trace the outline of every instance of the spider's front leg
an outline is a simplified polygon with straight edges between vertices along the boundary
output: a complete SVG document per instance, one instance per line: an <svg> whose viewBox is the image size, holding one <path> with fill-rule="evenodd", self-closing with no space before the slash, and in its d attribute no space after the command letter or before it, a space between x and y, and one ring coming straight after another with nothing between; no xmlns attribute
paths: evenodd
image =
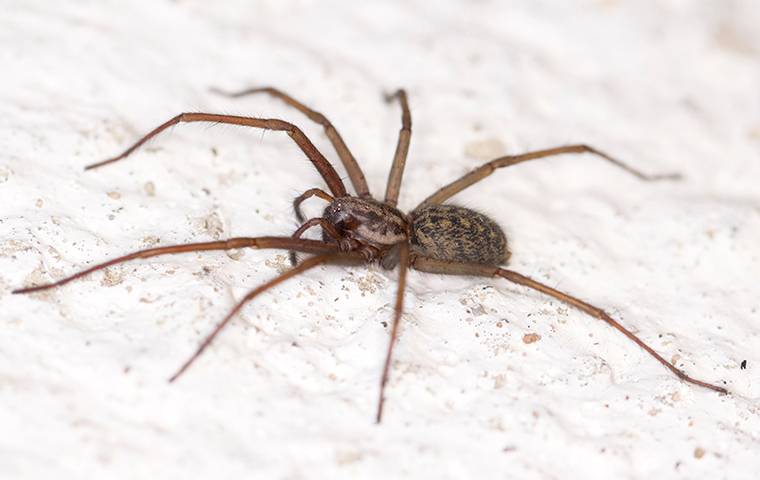
<svg viewBox="0 0 760 480"><path fill-rule="evenodd" d="M273 237L242 237L223 241L209 242L153 248L139 251L101 263L53 283L15 290L12 294L23 294L36 292L60 286L99 270L137 258L148 258L160 255L200 251L233 249L242 248L276 248L296 250L317 255L307 259L299 265L283 273L262 285L252 290L239 302L231 310L227 315L202 342L190 358L169 378L169 382L175 381L198 358L214 339L244 305L260 294L292 277L317 266L341 258L355 258L350 253L346 254L338 252L335 244L313 240Z"/></svg>
<svg viewBox="0 0 760 480"><path fill-rule="evenodd" d="M365 177L357 161L332 123L322 114L310 108L290 95L275 87L255 87L235 92L229 92L216 88L211 88L212 92L231 98L237 98L249 95L260 94L266 94L279 99L299 111L310 119L323 127L326 135L336 151L348 174L358 196L363 197L371 197Z"/></svg>
<svg viewBox="0 0 760 480"><path fill-rule="evenodd" d="M282 120L196 112L188 112L179 114L155 128L141 138L125 151L117 156L85 167L86 170L98 168L124 159L149 140L168 128L180 123L203 122L234 125L286 132L312 163L325 181L334 196L341 197L347 194L345 187L340 177L333 167L299 128L293 124Z"/></svg>
<svg viewBox="0 0 760 480"><path fill-rule="evenodd" d="M326 242L304 239L296 239L285 237L240 237L227 240L157 247L141 250L100 263L54 282L47 284L23 288L12 291L13 294L26 294L62 286L72 281L108 267L136 259L145 259L161 255L194 252L201 251L228 250L244 248L267 249L271 248L295 250L307 253L322 254L333 253L337 252L337 245Z"/></svg>
<svg viewBox="0 0 760 480"><path fill-rule="evenodd" d="M339 258L337 253L319 255L306 259L302 263L283 273L262 285L250 291L233 307L225 317L199 345L196 350L183 364L174 375L169 378L169 383L173 382L187 370L212 342L217 336L229 323L234 316L249 302L259 295L290 278L294 277L310 269L334 259Z"/></svg>

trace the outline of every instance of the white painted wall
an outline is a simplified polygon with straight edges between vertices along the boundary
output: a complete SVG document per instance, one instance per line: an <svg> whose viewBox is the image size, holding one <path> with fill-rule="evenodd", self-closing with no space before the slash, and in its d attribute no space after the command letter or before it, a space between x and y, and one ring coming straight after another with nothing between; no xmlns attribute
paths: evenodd
<svg viewBox="0 0 760 480"><path fill-rule="evenodd" d="M752 1L693 2L675 1L366 2L359 8L331 1L211 2L197 1L67 2L3 1L0 25L0 478L648 478L755 478L760 465L760 309L758 283L760 223L760 5ZM317 126L266 97L231 101L208 93L208 87L238 88L268 83L284 89L331 117L366 170L373 191L382 194L400 120L399 108L382 103L381 92L401 86L409 90L415 130L400 205L411 208L436 188L495 155L578 142L593 144L648 172L679 171L687 177L680 183L645 184L589 156L555 158L502 171L455 200L492 215L510 234L514 269L604 307L664 355L698 378L727 384L729 398L681 383L621 335L599 321L505 282L412 273L383 425L372 424L396 277L376 268L320 267L249 305L183 379L173 386L165 381L243 293L278 273L285 255L272 251L183 255L130 263L57 290L27 297L11 296L11 289L62 277L87 265L142 247L245 235L285 235L295 229L289 203L298 192L323 183L285 135L217 126L180 125L123 163L85 173L82 166L112 156L148 130L183 110L284 117L300 124L329 158L336 158ZM533 333L541 340L526 344L523 335Z"/></svg>

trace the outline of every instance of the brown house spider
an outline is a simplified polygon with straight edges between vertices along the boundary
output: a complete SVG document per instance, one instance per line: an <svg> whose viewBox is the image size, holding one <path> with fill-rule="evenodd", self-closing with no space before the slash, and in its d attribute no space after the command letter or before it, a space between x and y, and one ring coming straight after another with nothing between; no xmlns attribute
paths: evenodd
<svg viewBox="0 0 760 480"><path fill-rule="evenodd" d="M286 280L318 265L340 261L376 262L386 269L400 268L390 337L380 382L376 421L382 420L385 389L402 311L406 274L409 267L422 271L445 274L499 277L553 297L609 324L642 348L681 380L725 394L727 389L691 377L668 361L602 310L577 298L540 283L517 272L501 268L510 257L505 233L496 223L484 215L468 209L443 203L449 198L490 175L497 169L536 159L564 154L590 153L645 181L672 179L677 175L646 175L587 145L572 145L501 157L488 162L435 192L408 214L402 213L396 206L411 136L411 118L406 93L403 89L385 97L387 102L398 100L402 110L402 124L383 202L377 201L371 195L362 170L337 131L326 117L276 88L255 88L232 94L218 92L233 98L261 92L278 98L321 125L346 170L357 196L349 195L340 177L328 161L297 126L283 120L203 113L182 113L154 129L118 156L86 167L87 171L125 158L150 139L169 127L182 122L216 122L286 132L313 164L326 183L331 193L317 188L311 188L294 200L294 210L301 226L289 237L241 237L227 240L159 247L142 250L96 265L53 283L16 290L12 293L30 293L59 286L98 270L133 259L184 252L246 248L273 248L290 250L293 268L249 292L200 344L196 351L168 381L173 382L192 364L240 309L257 295ZM300 206L303 201L313 195L329 203L322 216L304 221ZM302 234L314 225L322 228L322 240L302 239ZM297 265L294 252L316 254Z"/></svg>

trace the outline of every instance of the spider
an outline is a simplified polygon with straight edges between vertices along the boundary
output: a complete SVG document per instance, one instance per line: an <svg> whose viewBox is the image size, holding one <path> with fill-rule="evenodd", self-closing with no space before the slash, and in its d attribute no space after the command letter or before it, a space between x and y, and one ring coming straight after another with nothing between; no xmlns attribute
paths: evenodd
<svg viewBox="0 0 760 480"><path fill-rule="evenodd" d="M496 158L437 190L409 213L404 213L396 207L411 137L411 117L406 91L401 89L385 96L386 102L399 101L402 113L400 131L383 201L376 200L371 194L361 168L338 132L326 117L277 88L263 87L232 93L214 89L216 93L231 97L240 97L252 94L266 94L281 100L321 126L347 172L356 195L349 194L342 180L332 165L296 125L282 120L195 112L179 114L152 130L118 156L87 166L85 171L123 160L152 138L173 125L186 122L210 122L286 132L312 163L328 187L329 193L320 188L311 188L294 200L293 207L300 226L291 236L273 237L241 237L225 240L158 247L141 250L98 264L52 283L15 290L15 294L31 293L60 286L96 271L134 259L186 252L248 248L289 250L292 268L247 293L199 345L196 350L168 380L172 383L189 368L244 305L263 292L318 265L344 262L377 263L384 269L391 270L398 266L398 283L388 345L380 379L375 421L381 423L393 351L402 314L406 277L408 268L430 273L491 277L498 277L545 294L603 321L622 333L683 381L724 394L729 393L725 388L693 378L665 359L647 344L601 309L514 271L504 268L511 255L505 233L492 219L473 210L445 203L449 198L489 176L496 170L529 161L566 154L592 154L644 181L675 179L678 175L647 175L592 147L583 144L563 146ZM328 202L321 216L305 220L300 204L313 196ZM322 240L301 238L305 231L316 226L321 227ZM295 252L314 254L297 264Z"/></svg>

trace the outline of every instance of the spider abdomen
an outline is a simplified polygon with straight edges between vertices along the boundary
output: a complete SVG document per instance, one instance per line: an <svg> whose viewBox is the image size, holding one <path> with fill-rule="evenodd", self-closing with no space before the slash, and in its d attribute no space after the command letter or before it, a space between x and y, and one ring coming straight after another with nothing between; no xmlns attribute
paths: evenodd
<svg viewBox="0 0 760 480"><path fill-rule="evenodd" d="M510 255L506 236L500 226L483 214L466 208L452 205L432 205L413 212L411 243L413 252L419 255L440 260L493 265L505 264Z"/></svg>

